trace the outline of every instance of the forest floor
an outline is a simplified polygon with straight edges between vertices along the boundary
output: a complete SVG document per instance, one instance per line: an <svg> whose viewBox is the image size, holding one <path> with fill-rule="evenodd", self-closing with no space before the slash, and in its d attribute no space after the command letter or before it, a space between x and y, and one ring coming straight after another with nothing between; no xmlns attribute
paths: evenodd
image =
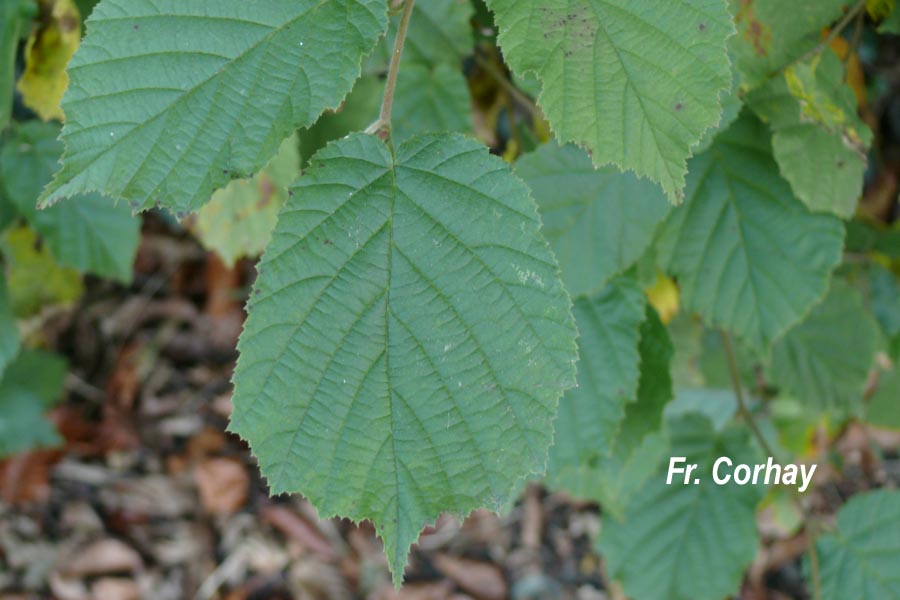
<svg viewBox="0 0 900 600"><path fill-rule="evenodd" d="M45 346L65 355L71 364L64 400L51 414L66 441L63 448L34 451L0 463L0 599L126 600L429 599L615 599L620 595L606 587L601 562L591 548L601 525L598 507L529 485L513 510L502 518L479 510L463 523L444 516L414 546L406 584L398 593L391 585L386 563L371 526L340 520L319 521L312 507L299 496L270 498L246 444L225 431L230 411L230 378L236 356L235 345L243 319L242 307L255 271L249 261L229 269L172 224L154 215L146 218L134 285L128 287L92 280L78 305L46 312L34 326ZM896 436L849 429L838 446L844 475L816 490L820 513L831 514L850 492L900 478ZM760 527L767 542L744 584L743 598L806 598L800 580L803 533L778 534L778 519L762 514ZM893 460L872 459L872 443L887 450Z"/></svg>

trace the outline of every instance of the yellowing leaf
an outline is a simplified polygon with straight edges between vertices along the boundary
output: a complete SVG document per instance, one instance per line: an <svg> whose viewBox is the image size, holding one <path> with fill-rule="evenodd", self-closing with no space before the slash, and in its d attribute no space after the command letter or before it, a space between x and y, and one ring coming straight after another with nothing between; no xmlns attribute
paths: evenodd
<svg viewBox="0 0 900 600"><path fill-rule="evenodd" d="M299 141L296 134L283 141L278 153L264 170L250 180L236 180L214 194L209 202L199 212L191 228L205 247L216 252L230 266L241 258L261 255L268 243L277 220L278 213L287 198L287 188L300 173Z"/></svg>
<svg viewBox="0 0 900 600"><path fill-rule="evenodd" d="M895 4L895 0L866 0L866 9L872 19L876 21L881 20L891 14Z"/></svg>
<svg viewBox="0 0 900 600"><path fill-rule="evenodd" d="M60 103L69 81L66 71L67 64L78 47L81 35L81 17L77 7L72 0L41 0L41 15L49 14L49 19L41 19L42 26L33 30L27 42L25 50L26 69L16 86L26 105L33 110L45 121L53 119L64 120L64 115Z"/></svg>
<svg viewBox="0 0 900 600"><path fill-rule="evenodd" d="M663 323L668 324L678 314L680 303L679 291L677 285L673 279L660 272L658 273L657 278L653 285L646 289L649 302L658 313Z"/></svg>
<svg viewBox="0 0 900 600"><path fill-rule="evenodd" d="M27 317L36 314L45 306L53 304L64 304L72 302L80 296L83 290L82 280L77 271L58 265L44 246L39 243L36 233L27 227L23 226L11 229L2 237L2 251L7 263L7 280L10 304L13 311L18 317Z"/></svg>

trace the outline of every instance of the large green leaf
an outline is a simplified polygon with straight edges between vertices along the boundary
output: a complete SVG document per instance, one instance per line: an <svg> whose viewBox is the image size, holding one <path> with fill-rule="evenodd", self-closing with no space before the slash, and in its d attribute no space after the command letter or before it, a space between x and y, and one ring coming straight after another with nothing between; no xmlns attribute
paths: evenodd
<svg viewBox="0 0 900 600"><path fill-rule="evenodd" d="M842 217L852 216L862 191L863 178L867 165L866 153L872 137L869 127L859 118L854 94L845 81L843 64L834 52L825 51L809 62L794 64L783 73L748 95L748 103L760 117L769 122L773 130L773 148L776 161L798 198L814 211L830 211Z"/></svg>
<svg viewBox="0 0 900 600"><path fill-rule="evenodd" d="M705 131L719 122L722 112L718 96L730 88L731 74L725 41L734 30L726 0L486 0L500 28L499 41L507 61L520 75L534 71L544 83L539 102L560 140L577 142L588 148L596 165L613 163L659 183L669 198L676 202L683 197L687 159Z"/></svg>
<svg viewBox="0 0 900 600"><path fill-rule="evenodd" d="M67 120L62 134L67 146L62 168L45 194L45 201L52 202L80 192L98 190L145 208L158 204L176 211L195 210L208 201L213 191L234 178L245 178L265 166L280 144L294 129L311 124L324 109L336 107L359 75L362 57L372 49L387 24L385 0L270 0L263 2L224 0L210 2L102 0L86 23L88 34L69 65L70 85L62 104Z"/></svg>
<svg viewBox="0 0 900 600"><path fill-rule="evenodd" d="M813 309L807 318L784 335L773 347L770 367L771 379L809 406L835 410L840 413L855 412L859 407L878 347L879 335L878 325L867 310L858 291L841 281L835 281L825 299Z"/></svg>
<svg viewBox="0 0 900 600"><path fill-rule="evenodd" d="M55 124L32 121L16 127L0 151L0 184L18 211L41 236L55 259L61 265L127 282L132 279L132 266L140 239L140 220L134 217L126 203L117 203L97 193L80 194L66 202L41 210L36 209L37 198L56 168L64 145L56 139L60 128Z"/></svg>
<svg viewBox="0 0 900 600"><path fill-rule="evenodd" d="M567 290L574 296L596 292L612 277L631 267L647 250L660 223L665 217L669 209L664 196L656 185L610 167L595 169L589 156L582 150L572 145L560 146L552 142L523 157L516 163L516 171L530 186L540 209L547 236L561 265Z"/></svg>
<svg viewBox="0 0 900 600"><path fill-rule="evenodd" d="M756 555L758 542L754 516L756 505L761 497L761 490L755 485L739 486L732 482L717 486L712 479L713 464L720 456L728 457L736 464L753 464L759 459L744 430L730 429L717 433L706 418L698 415L686 415L670 421L671 456L686 457L687 464L698 464L696 474L701 483L683 485L679 475L666 485L668 463L634 495L627 508L623 522L606 519L598 546L607 561L610 576L621 581L628 596L643 600L718 600L738 590L743 572Z"/></svg>
<svg viewBox="0 0 900 600"><path fill-rule="evenodd" d="M812 214L795 198L772 160L769 133L764 125L745 112L735 124L717 137L708 151L692 160L685 204L673 210L662 229L658 252L665 269L678 278L684 306L699 313L709 326L729 329L757 351L766 351L774 340L802 317L827 291L830 272L841 257L843 229L839 220L829 215Z"/></svg>
<svg viewBox="0 0 900 600"><path fill-rule="evenodd" d="M539 232L539 217L525 185L479 143L457 135L419 136L397 146L396 156L375 136L356 134L331 144L311 159L311 166L294 188L293 199L283 210L264 258L239 348L241 355L236 371L232 430L249 440L273 492L300 491L326 516L339 514L357 520L371 518L383 540L393 574L400 579L409 547L421 529L444 509L461 515L481 505L500 510L511 501L523 477L544 471L559 396L575 383L575 327L554 257Z"/></svg>
<svg viewBox="0 0 900 600"><path fill-rule="evenodd" d="M63 388L64 379L67 368L65 361L58 356L44 352L31 350L24 351L7 367L0 382L0 458L38 446L53 446L61 441L54 427L44 416L45 411L58 400Z"/></svg>
<svg viewBox="0 0 900 600"><path fill-rule="evenodd" d="M850 499L839 511L836 531L817 540L823 600L843 600L849 598L860 600L900 600L900 533L900 491L886 489L859 494Z"/></svg>
<svg viewBox="0 0 900 600"><path fill-rule="evenodd" d="M730 0L738 32L729 42L729 47L742 81L741 87L746 90L758 86L770 77L777 74L816 46L820 40L822 28L842 15L842 7L850 3L846 0L816 0L812 2L805 0Z"/></svg>
<svg viewBox="0 0 900 600"><path fill-rule="evenodd" d="M555 426L556 431L555 442L550 451L549 478L552 485L556 476L571 467L595 463L602 456L608 454L625 414L625 404L636 400L641 367L638 345L640 341L640 328L645 316L645 295L633 277L623 276L612 281L593 298L582 297L575 300L574 313L579 333L578 386L568 391L561 402Z"/></svg>

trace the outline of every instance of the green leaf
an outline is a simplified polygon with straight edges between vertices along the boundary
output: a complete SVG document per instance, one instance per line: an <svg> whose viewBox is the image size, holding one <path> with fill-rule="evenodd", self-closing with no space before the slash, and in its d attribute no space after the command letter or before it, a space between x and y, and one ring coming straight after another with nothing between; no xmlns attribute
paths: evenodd
<svg viewBox="0 0 900 600"><path fill-rule="evenodd" d="M339 139L351 133L366 129L378 116L385 85L383 78L372 73L360 77L338 111L326 112L310 127L300 132L300 140L302 164L307 164L311 156L331 141Z"/></svg>
<svg viewBox="0 0 900 600"><path fill-rule="evenodd" d="M761 488L752 485L738 486L732 482L721 486L712 481L713 462L719 457L728 457L736 464L757 462L757 456L745 431L734 429L716 432L706 418L698 415L687 415L669 422L671 441L670 456L686 456L687 464L698 464L696 474L702 481L696 485L684 485L677 475L670 486L666 484L668 463L633 496L622 522L606 519L598 546L606 559L610 576L622 582L627 596L643 599L717 600L737 591L745 568L754 560L758 543L754 516L755 508L761 497Z"/></svg>
<svg viewBox="0 0 900 600"><path fill-rule="evenodd" d="M309 498L323 517L338 514L355 520L372 519L382 539L395 580L400 580L409 548L421 529L445 510L462 515L481 505L497 510L509 505L523 478L544 471L560 395L575 383L575 327L554 257L539 232L540 221L526 186L481 144L457 135L419 136L398 146L395 155L375 136L356 134L331 144L312 158L310 168L293 189L295 201L286 204L264 258L239 346L231 429L250 442L273 492L300 491Z"/></svg>
<svg viewBox="0 0 900 600"><path fill-rule="evenodd" d="M709 148L716 136L723 131L727 130L739 117L744 105L743 99L740 93L739 80L732 68L732 82L730 91L721 98L722 110L722 117L717 126L707 130L699 143L693 150L694 155L700 154Z"/></svg>
<svg viewBox="0 0 900 600"><path fill-rule="evenodd" d="M820 43L822 28L842 16L842 7L848 4L847 0L817 0L813 2L802 0L730 0L738 33L729 40L729 48L742 81L742 89L747 90L757 87L773 74L778 73Z"/></svg>
<svg viewBox="0 0 900 600"><path fill-rule="evenodd" d="M772 158L768 132L763 124L745 112L733 126L718 136L709 150L691 161L685 205L673 210L661 233L658 252L666 272L678 278L683 306L699 313L710 327L726 329L733 332L754 350L765 353L774 340L802 317L826 293L830 273L841 257L843 229L839 220L829 215L811 214L792 194Z"/></svg>
<svg viewBox="0 0 900 600"><path fill-rule="evenodd" d="M572 145L560 146L552 142L523 157L516 163L516 171L530 186L540 209L546 235L561 265L567 290L574 296L595 293L611 278L634 265L650 245L657 229L669 210L664 196L657 186L630 173L621 173L610 167L595 169L586 152Z"/></svg>
<svg viewBox="0 0 900 600"><path fill-rule="evenodd" d="M56 124L30 121L14 129L13 133L0 150L0 184L18 211L41 236L55 259L60 265L127 282L131 281L133 263L140 240L140 220L133 216L129 207L123 203L116 204L110 199L95 193L84 194L40 211L35 207L42 188L50 181L64 146L57 139L59 128Z"/></svg>
<svg viewBox="0 0 900 600"><path fill-rule="evenodd" d="M889 340L900 335L900 289L896 276L886 268L873 262L868 270L868 278L871 309L883 332Z"/></svg>
<svg viewBox="0 0 900 600"><path fill-rule="evenodd" d="M458 63L450 64L440 63L432 67L419 63L407 62L401 64L395 95L394 113L392 119L392 134L396 140L405 140L418 133L439 132L467 132L472 130L471 101L466 80Z"/></svg>
<svg viewBox="0 0 900 600"><path fill-rule="evenodd" d="M22 352L7 368L0 383L0 458L41 446L54 446L62 442L53 425L44 416L45 411L57 401L62 391L67 366L63 359L53 354L32 350Z"/></svg>
<svg viewBox="0 0 900 600"><path fill-rule="evenodd" d="M838 512L837 532L823 536L816 541L820 562L822 600L843 600L847 598L862 600L900 600L900 570L896 569L900 561L900 491L883 489L864 493L852 497Z"/></svg>
<svg viewBox="0 0 900 600"><path fill-rule="evenodd" d="M6 368L19 352L20 346L20 339L16 320L11 308L6 279L5 277L0 277L0 374L2 374Z"/></svg>
<svg viewBox="0 0 900 600"><path fill-rule="evenodd" d="M899 9L895 3L894 9L892 11L878 27L877 32L884 34L896 35L900 34L900 7Z"/></svg>
<svg viewBox="0 0 900 600"><path fill-rule="evenodd" d="M796 194L811 210L832 212L842 217L852 217L862 190L863 178L867 165L866 153L872 137L869 127L858 117L855 96L844 80L844 67L836 54L826 49L812 61L792 65L783 76L772 79L748 96L748 103L759 116L770 123L773 130L773 151L781 172Z"/></svg>
<svg viewBox="0 0 900 600"><path fill-rule="evenodd" d="M877 324L868 312L858 291L841 281L835 280L827 296L802 322L790 330L773 348L769 370L774 383L783 387L808 406L826 410L835 410L840 414L857 412L879 343L879 333Z"/></svg>
<svg viewBox="0 0 900 600"><path fill-rule="evenodd" d="M294 129L312 124L325 109L337 106L359 75L362 57L372 49L386 27L386 3L382 0L270 0L264 3L227 0L205 3L160 0L150 3L116 0L102 0L87 21L87 36L69 65L70 85L61 105L68 119L62 135L67 145L62 167L42 199L50 203L80 192L97 190L147 208L157 203L177 212L199 209L229 178L245 178L265 166L280 144Z"/></svg>
<svg viewBox="0 0 900 600"><path fill-rule="evenodd" d="M578 386L569 390L561 402L555 426L556 431L555 442L550 451L549 480L553 486L554 476L571 467L594 464L600 457L609 453L621 422L625 416L625 404L636 400L640 373L639 345L641 324L644 320L646 299L640 287L632 277L624 276L611 281L593 298L582 297L575 300L573 311L579 332L579 351Z"/></svg>
<svg viewBox="0 0 900 600"><path fill-rule="evenodd" d="M292 135L283 142L277 154L263 171L250 180L237 180L215 193L210 202L199 210L192 228L204 246L216 252L229 265L233 265L239 258L259 256L265 250L277 221L277 216L288 195L287 188L300 174L300 152L298 136Z"/></svg>
<svg viewBox="0 0 900 600"><path fill-rule="evenodd" d="M552 486L564 489L574 496L599 501L607 514L621 517L630 498L654 472L667 447L667 441L661 433L663 411L673 394L669 370L674 350L665 327L654 310L648 306L644 322L640 326L639 341L640 372L635 396L628 396L610 452L608 438L600 431L593 431L603 415L595 398L579 393L576 403L569 401L574 393L587 385L583 376L579 387L569 391L561 403L559 417L556 423L556 445L552 446L548 481ZM585 329L581 328L580 370L597 361L593 352L588 352ZM598 364L597 369L610 377L611 367ZM577 452L571 452L572 437L580 438ZM576 323L579 318L579 299L576 303ZM591 350L604 349L599 345ZM566 451L557 449L561 444Z"/></svg>
<svg viewBox="0 0 900 600"><path fill-rule="evenodd" d="M403 61L431 66L444 63L459 65L465 56L472 52L473 36L471 21L474 11L472 3L456 0L430 0L416 3L404 47ZM399 14L391 19L388 31L371 56L366 67L367 72L386 71L389 62L400 18Z"/></svg>
<svg viewBox="0 0 900 600"><path fill-rule="evenodd" d="M507 61L519 75L534 71L544 83L539 103L560 140L577 142L590 150L596 166L612 163L659 183L671 201L682 200L687 159L705 131L719 123L722 112L718 97L730 88L731 76L725 41L735 31L725 0L645 0L639 3L628 0L486 0L500 29L499 41Z"/></svg>
<svg viewBox="0 0 900 600"><path fill-rule="evenodd" d="M891 369L880 373L878 388L869 400L865 412L865 421L875 426L896 429L900 429L900 368L893 364Z"/></svg>
<svg viewBox="0 0 900 600"><path fill-rule="evenodd" d="M0 239L0 249L6 262L6 276L8 287L10 305L14 314L19 317L29 317L38 313L47 306L57 304L71 304L84 292L81 277L75 270L60 266L40 243L34 231L24 226L7 230Z"/></svg>

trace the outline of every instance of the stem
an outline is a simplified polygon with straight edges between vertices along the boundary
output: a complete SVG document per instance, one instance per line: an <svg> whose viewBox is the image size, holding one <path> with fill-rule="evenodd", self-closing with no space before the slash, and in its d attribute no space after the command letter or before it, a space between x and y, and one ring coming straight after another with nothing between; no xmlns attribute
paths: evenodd
<svg viewBox="0 0 900 600"><path fill-rule="evenodd" d="M866 7L866 0L859 0L844 16L821 42L798 59L789 63L802 62L809 59L823 51L857 16Z"/></svg>
<svg viewBox="0 0 900 600"><path fill-rule="evenodd" d="M822 600L821 589L819 559L815 541L816 535L815 527L813 522L810 528L809 545L811 576L813 583L813 596L814 600Z"/></svg>
<svg viewBox="0 0 900 600"><path fill-rule="evenodd" d="M475 62L502 87L510 97L527 109L535 120L544 118L542 113L533 100L520 90L502 73L487 59L477 53L475 53Z"/></svg>
<svg viewBox="0 0 900 600"><path fill-rule="evenodd" d="M791 60L779 68L771 72L766 78L767 81L779 75L794 64L800 63L810 59L820 53L849 25L866 6L866 0L859 0L842 18L821 42L811 49L799 57Z"/></svg>
<svg viewBox="0 0 900 600"><path fill-rule="evenodd" d="M745 400L739 372L730 337L726 332L720 331L721 336L727 359L730 375L738 403L739 412L747 424L759 444L769 457L776 458L775 453L762 433L748 408Z"/></svg>
<svg viewBox="0 0 900 600"><path fill-rule="evenodd" d="M730 375L737 399L741 415L751 430L755 438L766 454L774 459L776 458L774 451L760 430L746 404L737 363L729 334L724 331L720 332L727 360ZM809 547L811 576L813 584L813 600L822 600L820 578L819 559L815 543L817 531L816 521L805 510L799 497L792 494L791 498L804 517L804 522L809 532Z"/></svg>
<svg viewBox="0 0 900 600"><path fill-rule="evenodd" d="M374 133L385 139L390 136L392 110L397 79L405 41L414 6L416 0L405 0L395 41L386 81L384 96L378 119L366 132Z"/></svg>

